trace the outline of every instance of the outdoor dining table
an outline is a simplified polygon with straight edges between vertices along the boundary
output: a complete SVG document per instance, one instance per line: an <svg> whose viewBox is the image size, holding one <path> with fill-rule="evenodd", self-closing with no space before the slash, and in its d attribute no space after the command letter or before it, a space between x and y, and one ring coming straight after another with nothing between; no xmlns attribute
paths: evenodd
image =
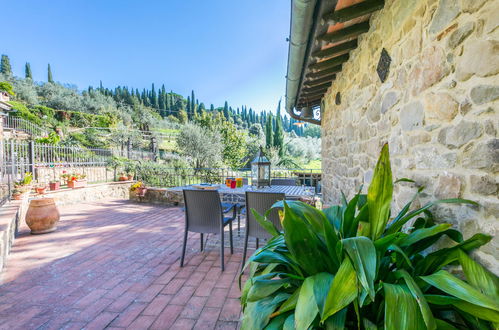
<svg viewBox="0 0 499 330"><path fill-rule="evenodd" d="M306 186L294 186L278 185L267 187L258 188L250 185L245 185L241 187L233 189L225 185L221 184L217 190L221 197L222 202L227 203L237 203L240 205L245 205L245 193L248 191L262 192L279 193L284 193L287 200L297 200L301 198L310 198L314 196L315 192L314 187ZM198 190L199 188L193 187L197 185L189 185L185 186L180 186L167 189L171 192L179 193L181 194L184 189L194 189Z"/></svg>

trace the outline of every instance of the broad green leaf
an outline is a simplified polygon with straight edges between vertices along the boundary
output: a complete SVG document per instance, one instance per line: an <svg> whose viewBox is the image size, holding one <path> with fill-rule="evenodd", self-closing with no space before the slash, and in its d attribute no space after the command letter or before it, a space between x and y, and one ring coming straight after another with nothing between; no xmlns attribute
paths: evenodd
<svg viewBox="0 0 499 330"><path fill-rule="evenodd" d="M348 309L344 308L332 316L327 319L324 323L324 326L325 324L327 330L342 330L346 328L345 325L347 314Z"/></svg>
<svg viewBox="0 0 499 330"><path fill-rule="evenodd" d="M324 214L325 214L330 223L334 225L335 229L339 231L341 229L341 225L343 216L343 208L340 206L333 206L324 210Z"/></svg>
<svg viewBox="0 0 499 330"><path fill-rule="evenodd" d="M409 266L409 267L413 268L413 267L412 263L410 259L406 254L400 247L395 244L391 244L388 249L393 251L401 255ZM398 262L397 265L399 265Z"/></svg>
<svg viewBox="0 0 499 330"><path fill-rule="evenodd" d="M438 305L451 305L457 308L462 311L472 315L481 319L493 322L499 322L499 312L494 310L479 306L451 296L431 295L425 295L425 299L431 304Z"/></svg>
<svg viewBox="0 0 499 330"><path fill-rule="evenodd" d="M271 277L267 275L263 275L252 279L253 283L247 295L247 301L250 302L259 300L263 298L271 295L282 287L286 283L290 281L289 279L268 279L266 278ZM274 276L276 275L271 273L271 276Z"/></svg>
<svg viewBox="0 0 499 330"><path fill-rule="evenodd" d="M442 291L473 304L498 311L499 311L499 302L483 294L478 290L461 280L455 277L446 271L441 270L431 275L425 276L421 276L421 279Z"/></svg>
<svg viewBox="0 0 499 330"><path fill-rule="evenodd" d="M324 224L324 235L326 246L330 259L333 264L334 268L332 270L333 273L336 273L340 265L340 257L337 252L337 247L340 240L337 232L334 226L331 222L327 221Z"/></svg>
<svg viewBox="0 0 499 330"><path fill-rule="evenodd" d="M355 214L359 197L360 191L348 204L344 212L343 216L343 220L341 224L341 231L342 237L350 237L355 235L357 231L358 223L358 219L356 220Z"/></svg>
<svg viewBox="0 0 499 330"><path fill-rule="evenodd" d="M298 262L301 267L310 275L313 275L320 272L327 271L327 263L325 262L328 258L326 254L323 251L322 243L320 240L311 229L308 224L305 223L302 218L298 217L294 211L284 202L285 215L283 223L285 241L290 252Z"/></svg>
<svg viewBox="0 0 499 330"><path fill-rule="evenodd" d="M284 324L283 329L284 330L295 330L295 325L294 316L295 314L293 313L288 316Z"/></svg>
<svg viewBox="0 0 499 330"><path fill-rule="evenodd" d="M314 283L315 275L310 277L306 278L301 287L295 311L295 325L296 329L307 329L312 323L316 317L319 311L314 295Z"/></svg>
<svg viewBox="0 0 499 330"><path fill-rule="evenodd" d="M378 328L375 324L368 319L364 317L362 320L363 326L364 324L364 329L369 330L377 330Z"/></svg>
<svg viewBox="0 0 499 330"><path fill-rule="evenodd" d="M409 202L405 205L399 213L393 220L387 230L385 234L388 235L398 232L403 227L394 227L393 224L399 223L400 219L404 217L407 213L411 207L414 201L424 189L424 187L420 187Z"/></svg>
<svg viewBox="0 0 499 330"><path fill-rule="evenodd" d="M270 316L272 313L281 302L286 300L289 296L289 294L283 293L279 293L275 296L270 296L254 302L249 302L246 307L242 320L241 329L244 330L262 329L269 322Z"/></svg>
<svg viewBox="0 0 499 330"><path fill-rule="evenodd" d="M436 329L436 323L430 308L422 292L419 287L414 280L407 271L403 270L396 271L396 276L404 279L409 290L419 306L420 311L422 315L427 328L428 329Z"/></svg>
<svg viewBox="0 0 499 330"><path fill-rule="evenodd" d="M472 286L479 290L484 294L491 297L497 301L499 301L499 278L470 257L460 249L458 249L458 255L459 261L462 267L465 274L466 278Z"/></svg>
<svg viewBox="0 0 499 330"><path fill-rule="evenodd" d="M407 286L403 285L385 283L383 284L385 296L385 317L384 321L385 329L389 330L412 329L426 329L425 324L416 300L411 293Z"/></svg>
<svg viewBox="0 0 499 330"><path fill-rule="evenodd" d="M393 190L392 175L390 164L388 144L385 144L382 149L381 154L376 165L371 183L368 189L367 200L367 204L369 208L369 221L370 225L371 239L375 240L381 236L385 230L389 217Z"/></svg>
<svg viewBox="0 0 499 330"><path fill-rule="evenodd" d="M458 260L458 249L462 249L463 251L468 252L481 246L488 243L491 239L491 236L483 234L475 234L470 238L452 247L448 248L441 249L432 253L428 255L421 261L415 266L417 274L423 275L432 273L438 270L452 262Z"/></svg>
<svg viewBox="0 0 499 330"><path fill-rule="evenodd" d="M353 263L353 265L356 270L358 279L363 288L367 291L372 301L374 301L375 297L374 286L374 280L376 276L376 270L377 258L375 246L369 238L365 237L354 237L341 240L343 245Z"/></svg>
<svg viewBox="0 0 499 330"><path fill-rule="evenodd" d="M357 277L352 264L349 258L345 257L333 281L328 293L324 307L324 312L321 321L325 320L350 304L358 295Z"/></svg>
<svg viewBox="0 0 499 330"><path fill-rule="evenodd" d="M322 317L324 310L324 306L327 296L329 289L334 278L332 274L323 272L325 273L320 273L313 276L314 278L314 294L315 300L321 316Z"/></svg>
<svg viewBox="0 0 499 330"><path fill-rule="evenodd" d="M395 244L401 239L407 236L407 234L401 232L397 232L389 235L387 235L374 241L374 246L375 244L376 249L380 254L380 256L383 256L390 245Z"/></svg>
<svg viewBox="0 0 499 330"><path fill-rule="evenodd" d="M323 229L323 225L326 220L327 222L326 216L324 212L310 205L300 201L291 201L280 201L275 203L271 208L284 208L284 203L293 211L295 215L301 218L305 218L310 225L311 225L315 232L322 233Z"/></svg>
<svg viewBox="0 0 499 330"><path fill-rule="evenodd" d="M397 179L394 183L404 182L415 183L415 181L407 178L399 178L401 179Z"/></svg>
<svg viewBox="0 0 499 330"><path fill-rule="evenodd" d="M410 212L406 215L398 219L394 220L389 228L388 228L386 233L389 234L399 231L403 226L406 223L411 219L418 215L422 213L431 207L438 204L445 203L453 203L464 204L479 205L475 202L470 200L455 198L453 199L445 199L433 201L426 204L422 207L418 209L414 210Z"/></svg>
<svg viewBox="0 0 499 330"><path fill-rule="evenodd" d="M279 235L279 232L272 222L267 220L264 216L260 215L255 209L251 209L251 211L253 215L257 221L262 227L263 229L267 231L270 235L275 236Z"/></svg>
<svg viewBox="0 0 499 330"><path fill-rule="evenodd" d="M282 314L291 310L295 309L298 299L301 288L301 285L300 287L296 289L293 293L279 308L272 316L276 316Z"/></svg>
<svg viewBox="0 0 499 330"><path fill-rule="evenodd" d="M269 250L265 250L258 253L253 254L249 259L249 261L267 264L277 263L288 267L296 272L296 273L301 275L301 271L297 265L288 257L281 253Z"/></svg>
<svg viewBox="0 0 499 330"><path fill-rule="evenodd" d="M284 324L286 319L289 316L286 314L282 314L284 315L280 315L273 318L271 320L268 324L264 329L267 330L281 330Z"/></svg>
<svg viewBox="0 0 499 330"><path fill-rule="evenodd" d="M440 224L428 228L424 228L416 230L410 234L406 237L400 240L398 244L402 247L406 247L416 243L426 238L436 235L449 229L453 225L449 224Z"/></svg>
<svg viewBox="0 0 499 330"><path fill-rule="evenodd" d="M437 327L437 330L458 330L458 329L449 323L439 319L435 319Z"/></svg>

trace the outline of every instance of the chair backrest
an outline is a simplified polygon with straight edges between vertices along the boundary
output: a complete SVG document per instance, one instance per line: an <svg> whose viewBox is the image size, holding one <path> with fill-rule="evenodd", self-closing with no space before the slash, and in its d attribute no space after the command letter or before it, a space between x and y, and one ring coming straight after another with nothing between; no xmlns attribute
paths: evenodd
<svg viewBox="0 0 499 330"><path fill-rule="evenodd" d="M283 179L272 179L271 181L271 185L277 185L296 186L296 179L290 178L287 178Z"/></svg>
<svg viewBox="0 0 499 330"><path fill-rule="evenodd" d="M274 203L285 199L285 193L253 192L246 191L246 206L247 210L246 215L247 216L246 227L249 236L264 239L272 237L265 229L264 230L254 217L251 210L255 209L258 213L263 215ZM277 209L273 209L269 215L268 220L273 222L277 229L282 230Z"/></svg>
<svg viewBox="0 0 499 330"><path fill-rule="evenodd" d="M188 231L203 233L219 233L223 217L220 196L218 191L184 189L183 192L185 205L186 225Z"/></svg>

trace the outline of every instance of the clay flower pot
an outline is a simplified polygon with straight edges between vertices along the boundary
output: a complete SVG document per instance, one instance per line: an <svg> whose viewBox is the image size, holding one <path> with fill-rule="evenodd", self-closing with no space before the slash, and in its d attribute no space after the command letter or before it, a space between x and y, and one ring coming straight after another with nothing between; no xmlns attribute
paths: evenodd
<svg viewBox="0 0 499 330"><path fill-rule="evenodd" d="M26 214L26 222L31 231L32 234L39 234L48 233L54 231L60 218L59 212L53 198L44 198L40 199L35 199L30 201L29 207Z"/></svg>
<svg viewBox="0 0 499 330"><path fill-rule="evenodd" d="M24 196L24 193L14 193L13 195L12 193L12 198L15 200L22 200Z"/></svg>
<svg viewBox="0 0 499 330"><path fill-rule="evenodd" d="M127 178L128 181L132 181L134 177L134 175L128 175Z"/></svg>
<svg viewBox="0 0 499 330"><path fill-rule="evenodd" d="M140 187L136 188L136 195L139 197L144 197L147 191L147 188L145 187Z"/></svg>
<svg viewBox="0 0 499 330"><path fill-rule="evenodd" d="M35 188L37 193L38 194L45 194L46 187L37 187Z"/></svg>
<svg viewBox="0 0 499 330"><path fill-rule="evenodd" d="M123 175L122 175L117 179L120 181L128 181L128 177Z"/></svg>
<svg viewBox="0 0 499 330"><path fill-rule="evenodd" d="M53 191L60 189L60 182L50 182L49 185L50 190Z"/></svg>
<svg viewBox="0 0 499 330"><path fill-rule="evenodd" d="M71 180L73 181L68 181L68 188L81 188L86 186L87 181L85 180Z"/></svg>

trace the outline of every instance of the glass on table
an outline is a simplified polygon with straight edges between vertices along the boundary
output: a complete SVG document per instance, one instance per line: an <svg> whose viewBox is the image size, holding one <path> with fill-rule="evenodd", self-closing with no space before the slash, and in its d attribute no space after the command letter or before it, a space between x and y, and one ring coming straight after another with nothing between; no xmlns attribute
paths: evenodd
<svg viewBox="0 0 499 330"><path fill-rule="evenodd" d="M243 178L239 177L241 178L236 178L236 187L239 188L243 187Z"/></svg>
<svg viewBox="0 0 499 330"><path fill-rule="evenodd" d="M230 177L229 177L227 178L226 178L225 182L226 186L230 188L231 187L231 183L234 178Z"/></svg>
<svg viewBox="0 0 499 330"><path fill-rule="evenodd" d="M235 180L231 180L230 188L233 189L235 189L237 185L237 181Z"/></svg>

